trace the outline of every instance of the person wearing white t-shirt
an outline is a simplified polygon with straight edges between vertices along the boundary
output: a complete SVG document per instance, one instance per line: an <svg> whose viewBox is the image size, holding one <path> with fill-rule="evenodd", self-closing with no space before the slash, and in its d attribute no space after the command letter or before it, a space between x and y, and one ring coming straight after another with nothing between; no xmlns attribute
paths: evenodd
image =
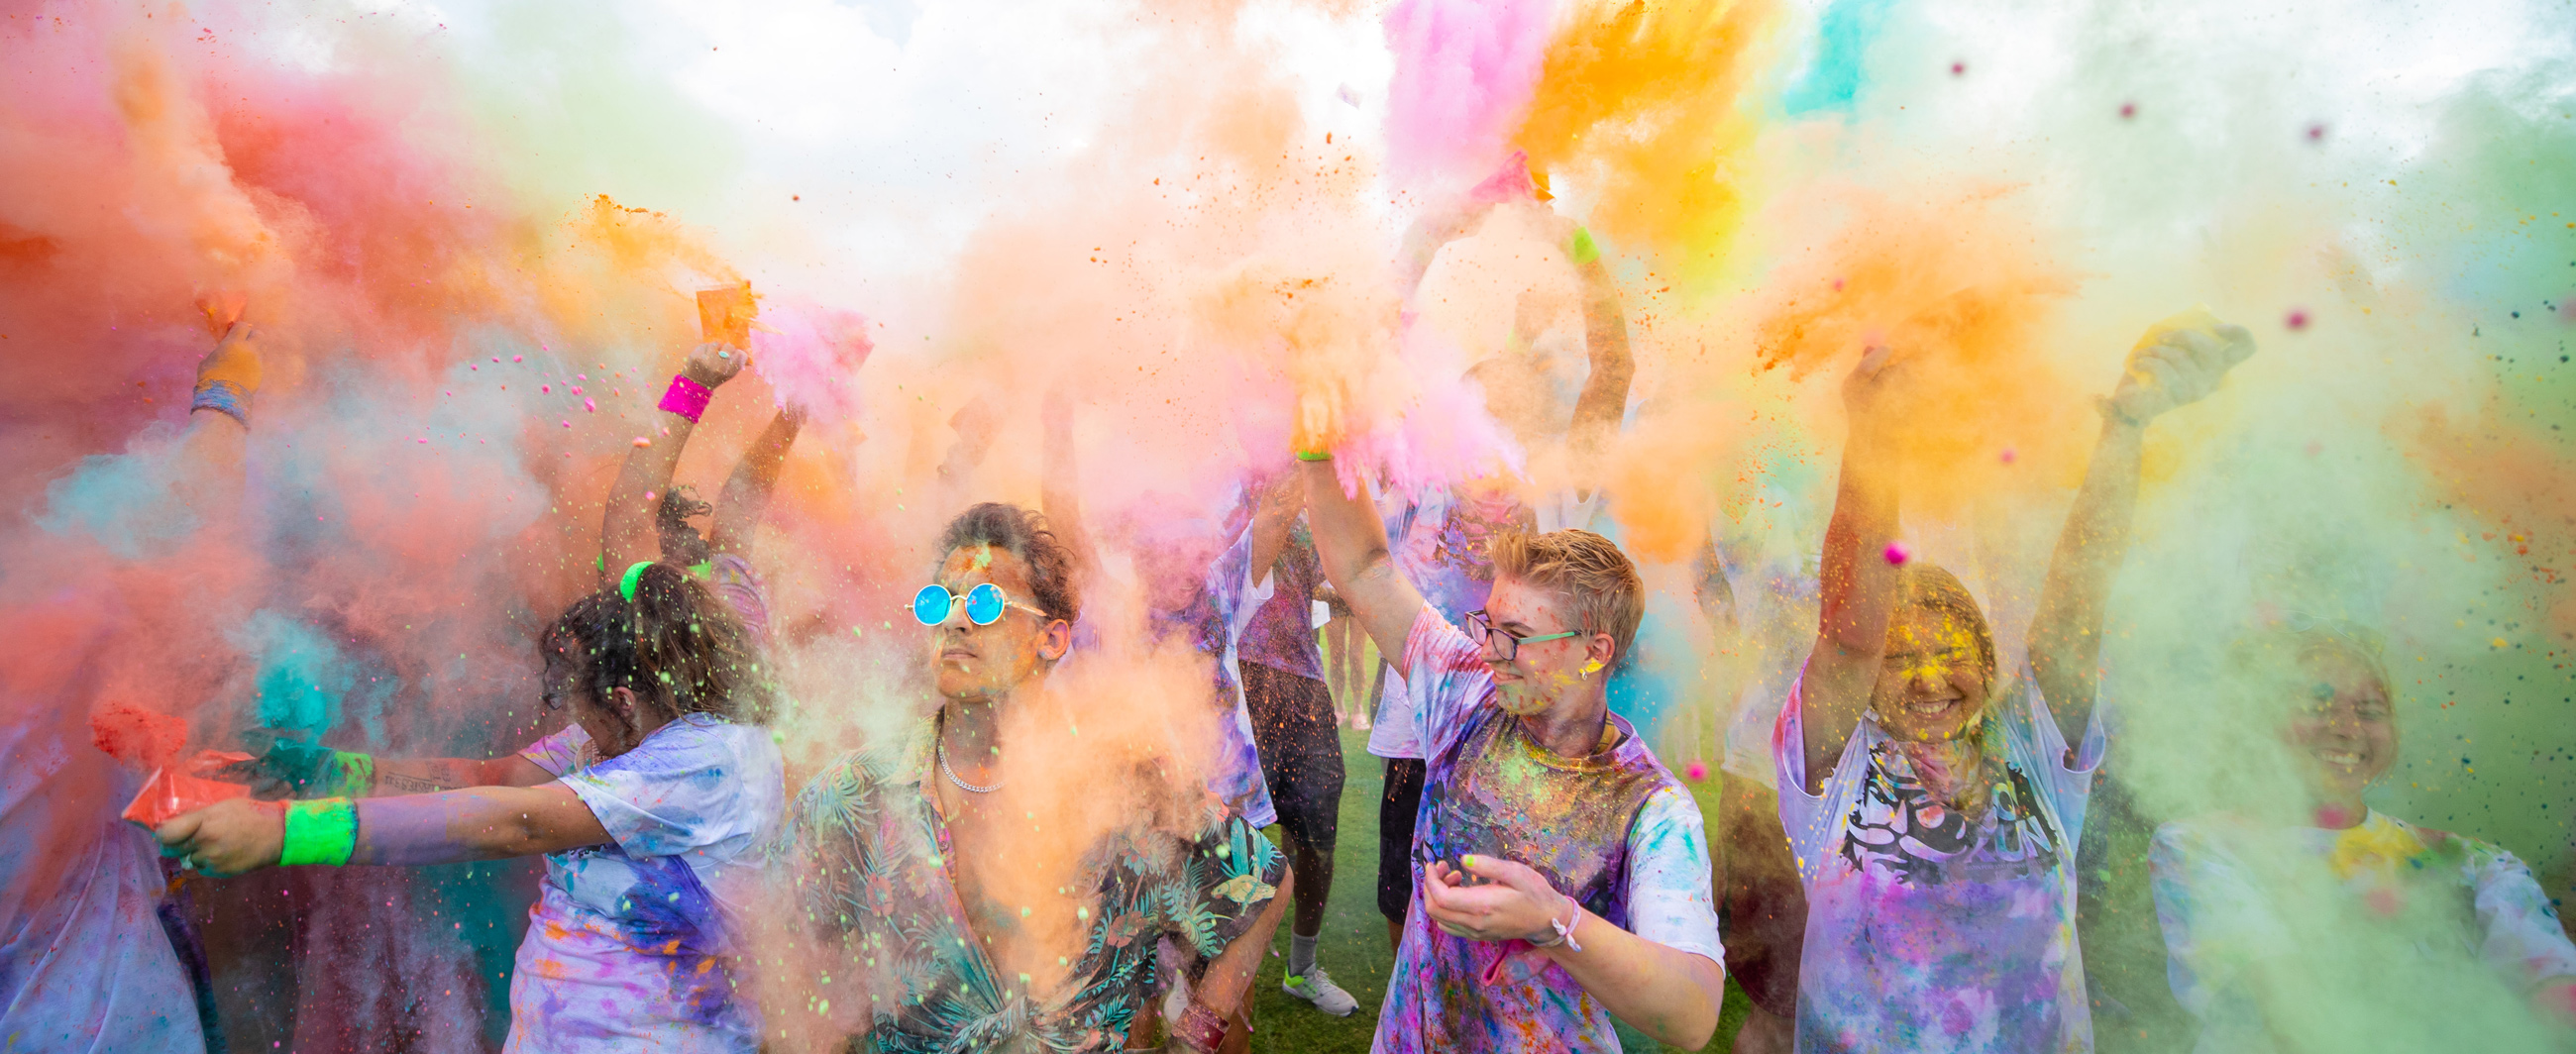
<svg viewBox="0 0 2576 1054"><path fill-rule="evenodd" d="M2157 831L2150 856L2155 901L2169 956L2168 977L2177 1000L2202 1023L2195 1050L2207 1054L2284 1054L2336 1050L2565 1049L2576 1021L2576 948L2529 867L2509 851L2479 839L2413 825L2370 808L2365 796L2397 763L2399 744L2394 691L2380 633L2348 621L2296 617L2237 640L2226 665L2231 714L2280 715L2279 741L2305 795L2271 816L2251 809L2167 824Z"/></svg>
<svg viewBox="0 0 2576 1054"><path fill-rule="evenodd" d="M379 759L351 752L271 750L263 770L317 797L286 803L235 797L161 823L156 837L192 869L223 877L271 866L363 864L413 866L544 854L547 874L512 976L509 1052L609 1052L644 1048L684 1052L748 1052L760 1046L759 1019L748 1001L735 996L728 889L755 869L778 832L785 802L782 758L767 726L774 694L759 674L754 645L726 603L676 565L638 563L616 585L575 602L542 637L547 708L570 711L573 723L515 753L494 759Z"/></svg>
<svg viewBox="0 0 2576 1054"><path fill-rule="evenodd" d="M2206 320L2154 328L2133 351L2114 393L2099 403L2104 429L2052 560L2030 634L2030 679L2000 686L1995 640L1977 601L1950 572L1911 558L1899 541L1900 439L1930 407L1913 403L1909 362L1884 348L1869 349L1842 388L1851 423L1835 507L1822 550L1819 631L1804 672L1783 705L1773 739L1781 817L1806 890L1807 913L1797 995L1796 1049L1804 1054L1880 1051L2080 1054L2092 1048L2088 1000L2076 936L2075 854L2104 739L2096 704L2103 609L2134 518L2144 429L2155 416L2204 396L2254 348L2244 329Z"/></svg>

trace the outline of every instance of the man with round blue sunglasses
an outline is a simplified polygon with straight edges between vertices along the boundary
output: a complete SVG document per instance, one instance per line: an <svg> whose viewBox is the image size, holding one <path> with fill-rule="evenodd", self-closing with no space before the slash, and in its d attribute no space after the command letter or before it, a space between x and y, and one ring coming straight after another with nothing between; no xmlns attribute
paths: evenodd
<svg viewBox="0 0 2576 1054"><path fill-rule="evenodd" d="M967 509L942 532L936 578L912 597L911 611L924 633L940 704L911 731L840 758L807 784L791 813L787 868L830 976L805 1018L777 1024L843 1035L856 1049L933 1050L972 1035L976 1049L1113 1050L1163 1016L1161 949L1176 951L1190 998L1167 1032L1184 1049L1217 1050L1286 905L1287 862L1260 831L1194 781L1175 787L1117 754L1085 715L1060 710L1048 680L1069 650L1080 609L1074 552L1033 510L990 502ZM1056 826L1055 807L1066 801L1179 802L1182 815L1146 815L1068 847Z"/></svg>
<svg viewBox="0 0 2576 1054"><path fill-rule="evenodd" d="M1009 600L999 585L989 581L975 584L962 597L945 585L935 584L924 586L915 596L911 605L912 614L924 626L941 627L961 610L973 626L988 626L1000 620L1008 609L1015 608L1038 616L1043 624L1048 618L1047 611L1029 604Z"/></svg>

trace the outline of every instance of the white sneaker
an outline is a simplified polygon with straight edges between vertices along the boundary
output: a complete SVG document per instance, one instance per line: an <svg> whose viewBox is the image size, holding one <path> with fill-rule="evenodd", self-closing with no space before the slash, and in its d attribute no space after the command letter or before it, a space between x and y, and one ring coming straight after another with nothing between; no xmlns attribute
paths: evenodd
<svg viewBox="0 0 2576 1054"><path fill-rule="evenodd" d="M1310 1002L1323 1012L1336 1017L1350 1016L1356 1009L1356 999L1334 983L1323 969L1319 966L1309 970L1304 976L1288 976L1282 986L1284 991L1293 996Z"/></svg>

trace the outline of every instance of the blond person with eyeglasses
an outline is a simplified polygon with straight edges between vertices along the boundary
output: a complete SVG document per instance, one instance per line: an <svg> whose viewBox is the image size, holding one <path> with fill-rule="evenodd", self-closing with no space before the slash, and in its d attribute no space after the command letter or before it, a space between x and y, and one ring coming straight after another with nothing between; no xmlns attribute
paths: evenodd
<svg viewBox="0 0 2576 1054"><path fill-rule="evenodd" d="M1715 1032L1723 983L1707 841L1697 804L1627 723L1609 712L1604 685L1633 642L1643 611L1643 586L1630 560L1605 537L1583 530L1503 534L1490 547L1496 577L1483 609L1453 626L1394 568L1382 522L1370 504L1346 491L1328 456L1308 452L1304 469L1310 521L1327 576L1412 693L1428 764L1412 856L1419 875L1372 1048L1377 1051L1618 1051L1613 1016L1665 1043L1696 1050Z"/></svg>
<svg viewBox="0 0 2576 1054"><path fill-rule="evenodd" d="M2296 617L2238 639L2225 666L2228 711L2275 722L2278 743L2303 795L2267 813L2256 807L2160 827L2150 855L2157 912L2169 953L2168 977L2178 1001L2202 1022L2196 1050L2210 1054L2285 1054L2353 1050L2566 1049L2576 1020L2576 949L2527 864L2492 842L2408 823L2370 807L2367 797L2399 760L2398 698L2378 631L2347 621Z"/></svg>

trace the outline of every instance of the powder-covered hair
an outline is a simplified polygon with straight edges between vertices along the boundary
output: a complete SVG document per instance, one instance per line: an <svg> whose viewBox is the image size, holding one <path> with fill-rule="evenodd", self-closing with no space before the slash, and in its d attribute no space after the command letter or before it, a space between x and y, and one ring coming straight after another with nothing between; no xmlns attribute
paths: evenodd
<svg viewBox="0 0 2576 1054"><path fill-rule="evenodd" d="M1080 600L1074 553L1050 528L1041 513L1013 504L988 502L972 506L952 520L941 533L938 548L941 560L962 547L985 545L1011 552L1027 565L1033 604L1047 613L1048 617L1071 623L1078 619Z"/></svg>
<svg viewBox="0 0 2576 1054"><path fill-rule="evenodd" d="M560 649L580 662L582 684L596 699L605 700L620 686L673 717L699 712L740 723L765 723L773 716L773 690L758 650L729 605L679 567L666 562L649 565L639 576L633 602L626 600L615 586L578 599L547 630L542 643L548 650Z"/></svg>
<svg viewBox="0 0 2576 1054"><path fill-rule="evenodd" d="M2227 689L2247 710L2308 700L2304 690L2316 679L2305 671L2305 663L2319 655L2340 654L2353 660L2371 674L2390 703L2396 702L2395 688L2386 666L2384 637L2376 630L2345 620L2294 616L2279 623L2241 634L2229 647L2224 664Z"/></svg>
<svg viewBox="0 0 2576 1054"><path fill-rule="evenodd" d="M697 499L689 487L674 485L662 494L656 509L656 522L665 560L685 567L710 560L711 553L708 541L688 521L695 516L712 514L713 505Z"/></svg>
<svg viewBox="0 0 2576 1054"><path fill-rule="evenodd" d="M1991 688L1998 669L1997 647L1987 619L1973 596L1956 576L1940 566L1920 561L1912 561L1900 566L1898 609L1920 608L1946 615L1955 624L1970 631L1978 650L1981 667Z"/></svg>
<svg viewBox="0 0 2576 1054"><path fill-rule="evenodd" d="M1513 530L1497 534L1488 546L1496 579L1510 578L1556 594L1575 608L1578 629L1587 634L1607 633L1614 641L1614 665L1626 664L1644 612L1644 588L1633 562L1608 538L1587 530L1568 529L1536 534Z"/></svg>

